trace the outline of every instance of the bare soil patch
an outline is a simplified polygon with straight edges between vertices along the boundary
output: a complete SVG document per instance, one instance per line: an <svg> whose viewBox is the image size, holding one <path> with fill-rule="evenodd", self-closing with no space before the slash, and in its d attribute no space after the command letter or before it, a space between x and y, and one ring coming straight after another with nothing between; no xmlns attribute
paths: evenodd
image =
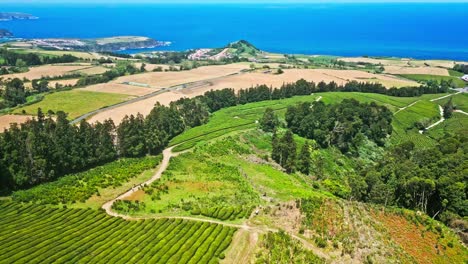
<svg viewBox="0 0 468 264"><path fill-rule="evenodd" d="M427 74L434 75L449 76L449 74L448 70L444 68L430 67L410 67L390 66L386 66L385 69L385 73L394 74Z"/></svg>
<svg viewBox="0 0 468 264"><path fill-rule="evenodd" d="M154 106L158 102L164 105L169 105L170 102L175 101L186 96L180 93L174 92L167 92L156 96L140 101L119 107L102 112L94 116L89 119L90 122L94 122L98 121L102 122L107 119L111 118L118 125L126 115L135 115L139 113L144 115L148 115Z"/></svg>
<svg viewBox="0 0 468 264"><path fill-rule="evenodd" d="M201 67L189 71L169 72L151 72L121 77L115 80L114 83L134 82L149 85L154 88L162 88L169 87L181 84L220 77L236 73L244 69L248 69L248 65L242 64L228 64L230 65L208 66Z"/></svg>
<svg viewBox="0 0 468 264"><path fill-rule="evenodd" d="M160 90L158 89L143 87L132 85L113 83L104 83L102 84L92 85L82 89L82 90L91 91L110 93L125 94L136 96L142 96Z"/></svg>
<svg viewBox="0 0 468 264"><path fill-rule="evenodd" d="M28 72L4 75L2 77L5 79L9 79L17 78L21 79L26 78L30 80L36 79L40 79L42 77L47 76L51 76L49 77L64 75L71 72L85 68L89 68L89 66L79 65L42 65L44 66L31 67Z"/></svg>
<svg viewBox="0 0 468 264"><path fill-rule="evenodd" d="M28 120L32 119L33 117L34 116L22 115L3 115L1 116L0 117L0 133L9 128L11 123L17 123L19 124L24 123Z"/></svg>

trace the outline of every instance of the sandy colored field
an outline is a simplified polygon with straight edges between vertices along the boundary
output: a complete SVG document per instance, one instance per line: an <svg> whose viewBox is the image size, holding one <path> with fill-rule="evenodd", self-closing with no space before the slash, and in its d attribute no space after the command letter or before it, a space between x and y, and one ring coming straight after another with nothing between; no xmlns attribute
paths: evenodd
<svg viewBox="0 0 468 264"><path fill-rule="evenodd" d="M333 81L339 84L343 84L349 81L370 82L378 82L389 88L394 86L398 87L405 86L418 86L419 84L415 82L399 79L393 76L373 74L361 71L353 70L341 70L319 69L286 69L282 75L265 74L257 72L225 77L214 81L208 82L204 86L200 86L195 88L180 90L185 94L192 96L201 94L212 89L215 90L226 88L232 88L237 90L257 85L264 84L274 87L280 87L282 84L287 83L294 82L302 78L308 81L313 81L317 83L321 81L328 82L326 83Z"/></svg>
<svg viewBox="0 0 468 264"><path fill-rule="evenodd" d="M0 117L0 133L4 131L5 129L9 128L11 123L16 123L20 124L23 123L32 118L32 116L24 115L3 115L1 116Z"/></svg>
<svg viewBox="0 0 468 264"><path fill-rule="evenodd" d="M146 64L145 69L150 72L157 68L157 67L161 67L163 71L167 69L169 69L169 65L161 64ZM139 69L141 67L142 63L135 63L135 67L137 67Z"/></svg>
<svg viewBox="0 0 468 264"><path fill-rule="evenodd" d="M428 67L410 67L390 66L385 66L385 73L394 74L427 74L434 75L449 76L449 74L448 70L444 68Z"/></svg>
<svg viewBox="0 0 468 264"><path fill-rule="evenodd" d="M107 119L112 118L115 124L119 124L126 115L135 115L139 113L143 114L145 116L149 114L155 104L158 102L164 105L168 105L170 102L175 101L186 96L181 93L175 92L167 92L141 101L140 101L112 109L102 112L90 118L89 121L92 123L98 121L102 122Z"/></svg>
<svg viewBox="0 0 468 264"><path fill-rule="evenodd" d="M90 67L73 71L75 73L80 73L88 75L92 75L101 74L109 70L110 69L100 66L96 66L94 67Z"/></svg>
<svg viewBox="0 0 468 264"><path fill-rule="evenodd" d="M49 81L49 87L53 89L57 86L55 85L58 84L65 86L69 85L73 86L77 83L79 79L76 78L76 79L57 80L55 80Z"/></svg>
<svg viewBox="0 0 468 264"><path fill-rule="evenodd" d="M230 65L210 66L206 66L188 71L172 72L152 72L120 77L114 81L114 83L133 82L138 83L147 84L154 88L162 88L174 86L180 84L193 82L220 77L239 72L243 69L248 69L248 65L242 64L228 64Z"/></svg>
<svg viewBox="0 0 468 264"><path fill-rule="evenodd" d="M100 92L111 93L124 94L138 96L142 96L159 90L160 89L142 87L130 85L114 83L103 83L105 84L100 84L89 86L85 88L84 88L80 90L91 91Z"/></svg>
<svg viewBox="0 0 468 264"><path fill-rule="evenodd" d="M284 83L293 82L303 78L310 81L320 82L321 81L329 82L334 81L339 84L343 84L348 81L354 80L361 81L376 81L381 82L385 85L393 84L388 87L395 85L418 85L418 83L399 79L393 76L380 75L354 70L349 70L345 71L341 70L317 69L310 70L306 69L289 69L284 71L284 74L278 75L259 73L258 72L229 76L199 84L198 83L192 88L182 88L175 92L169 92L147 99L102 112L90 118L90 122L101 121L111 118L117 123L121 121L125 115L141 113L146 116L149 113L156 102L166 105L183 97L194 97L202 94L210 90L229 88L233 88L237 90L250 87L259 84L265 84L275 87L279 87ZM182 83L187 82L187 79L180 79L177 83Z"/></svg>
<svg viewBox="0 0 468 264"><path fill-rule="evenodd" d="M404 58L398 59L400 58L388 59L380 59L360 57L346 57L338 59L340 60L348 62L360 62L377 64L381 64L385 66L409 66L432 67L437 67L452 68L456 64L467 64L467 62L456 61L448 60L416 60Z"/></svg>
<svg viewBox="0 0 468 264"><path fill-rule="evenodd" d="M64 75L73 71L79 70L84 68L88 68L90 66L83 66L75 65L71 66L67 65L42 65L44 66L31 67L28 72L22 73L3 75L2 77L5 79L11 78L11 79L15 78L19 78L21 79L26 78L30 80L39 79L44 76L52 76L50 77Z"/></svg>

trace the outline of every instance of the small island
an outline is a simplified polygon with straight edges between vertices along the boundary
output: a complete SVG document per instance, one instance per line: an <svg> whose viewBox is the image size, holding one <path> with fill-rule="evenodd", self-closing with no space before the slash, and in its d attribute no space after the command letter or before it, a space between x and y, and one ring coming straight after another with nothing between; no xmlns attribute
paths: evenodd
<svg viewBox="0 0 468 264"><path fill-rule="evenodd" d="M0 38L9 38L13 37L13 34L9 31L5 29L0 29Z"/></svg>
<svg viewBox="0 0 468 264"><path fill-rule="evenodd" d="M0 21L22 20L30 20L37 19L39 18L30 14L17 12L0 12Z"/></svg>

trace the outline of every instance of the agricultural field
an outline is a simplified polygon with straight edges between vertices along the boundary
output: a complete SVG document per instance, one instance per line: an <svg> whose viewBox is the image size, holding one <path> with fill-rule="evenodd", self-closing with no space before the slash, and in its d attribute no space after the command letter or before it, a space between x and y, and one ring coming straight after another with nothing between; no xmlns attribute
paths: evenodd
<svg viewBox="0 0 468 264"><path fill-rule="evenodd" d="M25 78L29 80L39 79L47 76L51 77L64 75L73 73L79 70L85 69L89 68L89 65L41 65L43 66L30 67L28 72L12 74L4 75L0 76L5 79L11 79L16 78L23 79Z"/></svg>
<svg viewBox="0 0 468 264"><path fill-rule="evenodd" d="M87 209L62 209L33 205L19 205L14 203L0 202L0 218L2 246L0 250L0 263L39 263L43 262L66 263L217 263L224 255L223 251L228 247L235 232L235 228L211 223L173 219L127 221L122 219L109 216L100 211Z"/></svg>
<svg viewBox="0 0 468 264"><path fill-rule="evenodd" d="M414 86L420 86L415 82L401 79L394 76L368 73L363 71L353 70L339 70L317 69L285 69L283 74L274 74L265 69L265 72L255 72L238 75L229 76L206 82L202 85L189 89L183 89L182 92L190 96L200 95L210 90L216 90L226 88L231 88L238 90L247 88L258 85L265 84L272 87L279 87L285 83L290 83L295 82L300 79L304 79L308 81L313 81L317 83L323 81L327 83L334 82L340 85L350 81L367 82L371 82L380 83L389 88L393 87Z"/></svg>
<svg viewBox="0 0 468 264"><path fill-rule="evenodd" d="M94 75L101 74L109 70L108 68L100 66L93 66L91 67L85 68L73 71L73 73L80 73L86 75Z"/></svg>
<svg viewBox="0 0 468 264"><path fill-rule="evenodd" d="M47 94L42 101L26 106L21 107L14 110L13 113L18 114L24 114L35 115L40 107L45 114L50 110L55 112L61 110L68 114L68 118L73 119L91 111L125 101L133 97L127 95L95 92L75 90L65 91Z"/></svg>
<svg viewBox="0 0 468 264"><path fill-rule="evenodd" d="M456 110L461 110L465 112L468 112L468 94L464 93L460 94L457 94L450 97L435 101L435 103L442 105L446 104L451 98L453 105Z"/></svg>
<svg viewBox="0 0 468 264"><path fill-rule="evenodd" d="M443 80L446 81L450 81L454 83L455 87L459 88L463 88L467 86L467 83L459 78L460 77L448 76L443 76L428 74L402 74L398 75L400 76L407 79L416 81L420 82L424 82L433 80L439 82Z"/></svg>
<svg viewBox="0 0 468 264"><path fill-rule="evenodd" d="M344 57L338 59L347 62L360 62L376 64L381 64L385 67L386 66L414 67L439 67L452 69L456 64L468 64L465 62L456 61L448 60L417 60L405 58L387 57L380 58L364 57Z"/></svg>
<svg viewBox="0 0 468 264"><path fill-rule="evenodd" d="M4 115L0 115L0 131L3 132L4 130L9 128L11 123L16 123L20 124L25 122L33 118L33 116L23 115L15 115L8 114Z"/></svg>
<svg viewBox="0 0 468 264"><path fill-rule="evenodd" d="M391 66L385 66L385 73L398 75L403 74L424 74L433 75L446 76L450 76L449 71L449 70L445 68L429 67L413 67Z"/></svg>
<svg viewBox="0 0 468 264"><path fill-rule="evenodd" d="M217 78L240 72L242 70L248 69L248 65L239 63L240 64L234 64L214 66L203 66L189 71L153 72L149 72L133 75L120 77L111 82L118 83L131 82L145 84L153 88L167 88L181 84L185 84L210 79Z"/></svg>
<svg viewBox="0 0 468 264"><path fill-rule="evenodd" d="M102 84L98 84L85 87L86 88L82 88L79 90L85 91L89 91L107 93L120 94L124 94L134 96L143 96L160 90L160 89L144 87L138 86L136 85L126 84L108 83L104 83Z"/></svg>
<svg viewBox="0 0 468 264"><path fill-rule="evenodd" d="M453 113L452 117L439 125L429 130L427 133L429 137L437 139L439 138L443 138L447 132L450 133L462 135L467 135L468 133L468 115L460 113Z"/></svg>
<svg viewBox="0 0 468 264"><path fill-rule="evenodd" d="M199 142L202 143L206 141L223 135L230 132L256 127L255 122L261 118L265 109L269 107L275 110L280 117L283 117L288 105L294 105L300 102L311 102L315 101L319 98L326 103L336 103L346 99L352 98L362 102L374 102L384 105L394 112L400 111L399 110L418 101L423 101L422 106L415 109L409 108L396 114L393 124L399 130L404 125L397 125L400 123L405 123L407 128L414 124L415 122L429 118L434 119L438 118L439 114L437 104L429 102L430 99L441 97L444 94L428 95L424 95L420 97L395 97L377 94L363 93L354 93L331 92L327 93L319 93L309 96L298 96L291 98L280 100L267 101L254 103L223 109L214 113L211 117L209 123L192 129L174 138L170 144L175 145L182 143L175 149L180 150L191 148ZM427 114L425 106L431 110ZM408 114L403 112L411 109ZM399 121L401 115L402 121Z"/></svg>

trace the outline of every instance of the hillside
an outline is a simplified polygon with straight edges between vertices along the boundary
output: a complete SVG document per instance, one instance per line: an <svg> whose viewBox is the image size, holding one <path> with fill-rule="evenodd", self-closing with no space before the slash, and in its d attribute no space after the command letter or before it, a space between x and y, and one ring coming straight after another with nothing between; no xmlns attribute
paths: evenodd
<svg viewBox="0 0 468 264"><path fill-rule="evenodd" d="M189 60L214 60L216 61L233 59L242 60L242 59L249 60L253 60L258 57L262 56L263 52L247 41L243 40L240 40L229 44L224 47L220 48L206 49L200 49L192 51L188 56Z"/></svg>

